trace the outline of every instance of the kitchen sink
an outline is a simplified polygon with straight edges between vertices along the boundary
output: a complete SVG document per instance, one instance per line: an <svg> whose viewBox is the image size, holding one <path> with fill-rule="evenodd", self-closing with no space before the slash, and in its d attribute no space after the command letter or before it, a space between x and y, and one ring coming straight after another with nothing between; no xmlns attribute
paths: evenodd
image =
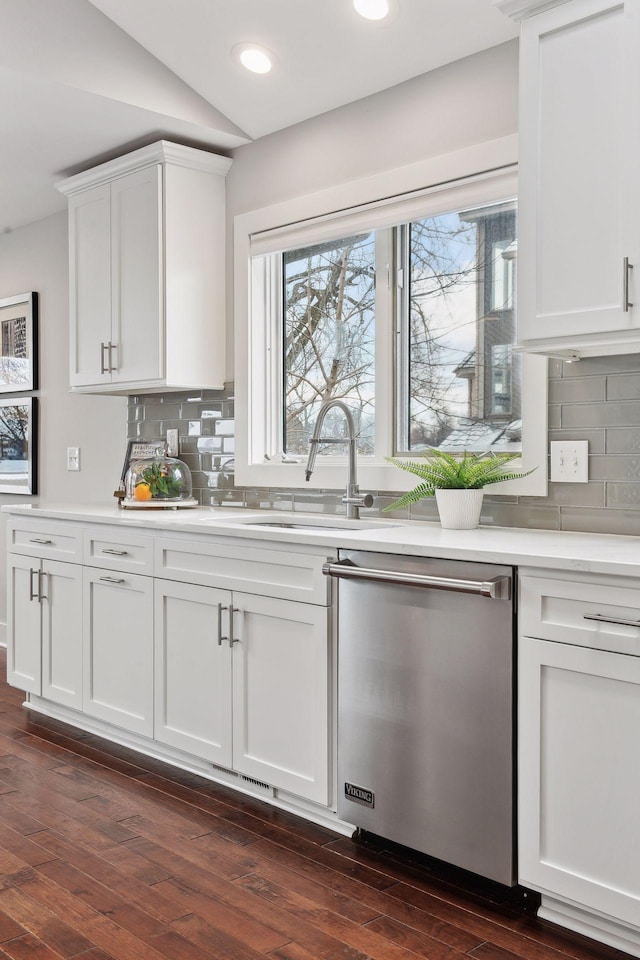
<svg viewBox="0 0 640 960"><path fill-rule="evenodd" d="M394 524L384 520L357 520L341 517L316 516L285 514L261 518L254 514L247 518L237 515L226 517L206 518L199 522L210 524L227 523L235 525L265 529L269 528L289 530L324 531L360 530L387 529L394 527Z"/></svg>
<svg viewBox="0 0 640 960"><path fill-rule="evenodd" d="M324 530L336 530L353 529L366 530L394 526L383 522L371 522L345 519L341 522L288 521L276 520L261 520L239 521L244 525L249 526L290 529L309 530L317 529Z"/></svg>

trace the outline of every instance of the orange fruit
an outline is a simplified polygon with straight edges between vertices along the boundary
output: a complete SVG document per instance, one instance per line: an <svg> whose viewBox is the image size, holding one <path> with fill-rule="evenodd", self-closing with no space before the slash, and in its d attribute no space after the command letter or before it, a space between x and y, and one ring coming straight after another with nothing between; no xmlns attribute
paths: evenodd
<svg viewBox="0 0 640 960"><path fill-rule="evenodd" d="M151 499L152 497L151 489L148 483L144 482L139 482L134 488L134 499L140 501L146 501Z"/></svg>

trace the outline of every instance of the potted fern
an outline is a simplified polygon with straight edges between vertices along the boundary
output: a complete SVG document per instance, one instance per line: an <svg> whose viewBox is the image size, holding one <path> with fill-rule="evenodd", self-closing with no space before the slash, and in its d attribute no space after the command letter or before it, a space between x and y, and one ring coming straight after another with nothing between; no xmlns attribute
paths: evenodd
<svg viewBox="0 0 640 960"><path fill-rule="evenodd" d="M435 495L442 528L450 529L472 529L478 526L484 490L487 485L527 476L533 471L517 471L508 469L508 464L521 456L516 453L500 453L478 454L464 452L460 457L441 450L431 449L425 453L419 461L387 458L390 463L421 478L421 482L413 489L385 509L387 511L406 507L422 499Z"/></svg>

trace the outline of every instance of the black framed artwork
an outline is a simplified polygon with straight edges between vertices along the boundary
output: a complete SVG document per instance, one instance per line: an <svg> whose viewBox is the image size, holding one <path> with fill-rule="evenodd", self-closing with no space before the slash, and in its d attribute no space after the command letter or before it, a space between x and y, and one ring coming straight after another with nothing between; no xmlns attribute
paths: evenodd
<svg viewBox="0 0 640 960"><path fill-rule="evenodd" d="M0 493L32 495L37 493L37 399L33 397L8 398L0 398Z"/></svg>
<svg viewBox="0 0 640 960"><path fill-rule="evenodd" d="M23 392L37 389L38 371L37 355L38 339L38 298L35 291L6 298L0 299L0 393Z"/></svg>

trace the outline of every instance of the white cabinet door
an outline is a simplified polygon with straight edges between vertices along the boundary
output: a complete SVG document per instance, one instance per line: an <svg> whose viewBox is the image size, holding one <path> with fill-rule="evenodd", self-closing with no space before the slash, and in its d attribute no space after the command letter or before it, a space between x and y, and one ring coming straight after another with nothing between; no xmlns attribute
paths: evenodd
<svg viewBox="0 0 640 960"><path fill-rule="evenodd" d="M84 568L83 591L83 708L86 713L129 730L149 737L153 736L153 580L149 577L121 573L105 570Z"/></svg>
<svg viewBox="0 0 640 960"><path fill-rule="evenodd" d="M41 593L42 657L42 696L55 702L81 710L82 706L82 569L80 565L48 560L42 562Z"/></svg>
<svg viewBox="0 0 640 960"><path fill-rule="evenodd" d="M112 383L158 379L164 375L161 343L163 339L162 190L162 167L157 164L113 181L111 185L111 247L112 295L111 299Z"/></svg>
<svg viewBox="0 0 640 960"><path fill-rule="evenodd" d="M71 387L88 393L131 393L142 390L222 388L224 379L225 227L225 177L232 161L204 151L162 141L64 180L56 186L69 198L70 222Z"/></svg>
<svg viewBox="0 0 640 960"><path fill-rule="evenodd" d="M39 559L24 556L8 554L7 623L7 682L29 693L40 695L42 686L41 627L41 613L38 598L38 583L41 564Z"/></svg>
<svg viewBox="0 0 640 960"><path fill-rule="evenodd" d="M83 386L109 382L111 377L106 368L107 352L105 348L111 338L110 197L110 188L107 183L69 198L70 330L70 386Z"/></svg>
<svg viewBox="0 0 640 960"><path fill-rule="evenodd" d="M233 766L235 770L307 799L323 804L328 803L328 626L328 608L234 592L233 646Z"/></svg>
<svg viewBox="0 0 640 960"><path fill-rule="evenodd" d="M520 642L519 663L519 882L637 926L640 913L640 818L637 811L640 792L640 765L637 761L640 720L640 658L524 637Z"/></svg>
<svg viewBox="0 0 640 960"><path fill-rule="evenodd" d="M640 201L636 167L640 137L640 73L637 54L640 38L640 2L634 0L570 0L523 22L520 50L521 91L520 116L520 211L518 263L519 341L525 344L549 338L566 339L615 331L628 331L640 325ZM636 305L625 310L624 281L629 276L628 300ZM627 257L635 268L627 272L623 264Z"/></svg>
<svg viewBox="0 0 640 960"><path fill-rule="evenodd" d="M155 710L154 733L155 739L230 769L232 762L231 737L232 706L231 647L229 637L229 608L231 604L231 592L201 586L158 580L155 585Z"/></svg>

